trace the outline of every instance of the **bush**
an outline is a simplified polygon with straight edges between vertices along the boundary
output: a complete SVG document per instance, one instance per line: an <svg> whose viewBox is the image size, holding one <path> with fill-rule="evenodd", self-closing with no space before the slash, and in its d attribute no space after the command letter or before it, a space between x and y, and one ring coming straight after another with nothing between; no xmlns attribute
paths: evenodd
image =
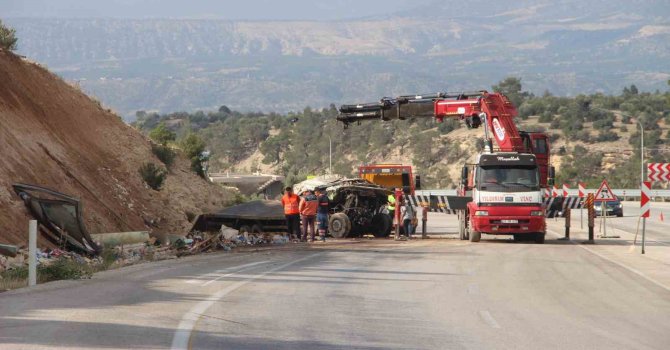
<svg viewBox="0 0 670 350"><path fill-rule="evenodd" d="M152 151L155 156L169 169L173 163L176 156L175 152L167 146L161 145L156 145L152 144Z"/></svg>
<svg viewBox="0 0 670 350"><path fill-rule="evenodd" d="M38 276L41 282L60 280L90 278L93 272L91 268L84 263L80 263L64 257L61 257L51 264L47 266L41 267L38 270Z"/></svg>
<svg viewBox="0 0 670 350"><path fill-rule="evenodd" d="M189 133L181 142L181 146L183 150L187 156L191 161L191 169L197 174L203 178L205 178L205 164L204 164L207 160L204 155L205 147L205 142L197 135L193 133Z"/></svg>
<svg viewBox="0 0 670 350"><path fill-rule="evenodd" d="M0 19L0 48L11 51L16 50L18 38L16 38L15 29L10 28L4 25Z"/></svg>
<svg viewBox="0 0 670 350"><path fill-rule="evenodd" d="M142 178L147 185L151 188L159 191L166 177L167 173L165 169L160 168L153 163L144 163L138 170Z"/></svg>
<svg viewBox="0 0 670 350"><path fill-rule="evenodd" d="M553 115L551 112L547 111L546 111L539 117L538 122L543 123L548 123L553 121Z"/></svg>
<svg viewBox="0 0 670 350"><path fill-rule="evenodd" d="M597 142L616 141L620 138L618 134L613 132L609 130L604 130L606 131L600 131L600 132L596 139Z"/></svg>
<svg viewBox="0 0 670 350"><path fill-rule="evenodd" d="M165 123L161 121L154 129L150 131L149 136L151 139L163 146L166 146L170 141L174 141L176 138L176 134L168 129L167 128Z"/></svg>

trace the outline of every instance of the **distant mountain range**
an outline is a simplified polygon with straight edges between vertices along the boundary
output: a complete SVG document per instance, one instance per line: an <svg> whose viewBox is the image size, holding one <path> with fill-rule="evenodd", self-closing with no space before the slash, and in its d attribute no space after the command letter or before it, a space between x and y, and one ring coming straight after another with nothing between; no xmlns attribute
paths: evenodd
<svg viewBox="0 0 670 350"><path fill-rule="evenodd" d="M506 76L520 76L525 88L537 93L547 90L560 95L620 91L623 86L634 84L642 90L665 89L670 78L670 6L666 0L634 1L518 1L510 3L475 0L466 2L449 1L417 6L411 10L372 18L338 21L226 21L222 20L9 18L4 20L18 30L20 53L40 62L97 97L105 104L131 120L136 110L170 111L208 109L223 105L242 111L278 111L302 110L305 106L321 107L336 103L377 100L381 96L430 91L486 89Z"/></svg>

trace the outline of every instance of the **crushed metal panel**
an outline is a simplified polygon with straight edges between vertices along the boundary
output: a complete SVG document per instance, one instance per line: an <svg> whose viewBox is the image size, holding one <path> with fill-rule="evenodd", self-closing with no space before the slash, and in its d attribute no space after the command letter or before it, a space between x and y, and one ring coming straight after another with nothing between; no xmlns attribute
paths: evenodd
<svg viewBox="0 0 670 350"><path fill-rule="evenodd" d="M100 247L95 243L86 229L83 222L82 209L82 204L78 199L43 187L33 185L21 184L14 184L13 188L17 195L22 199L33 216L47 231L41 230L46 239L58 245L66 245L70 248L92 254L96 254L100 252Z"/></svg>

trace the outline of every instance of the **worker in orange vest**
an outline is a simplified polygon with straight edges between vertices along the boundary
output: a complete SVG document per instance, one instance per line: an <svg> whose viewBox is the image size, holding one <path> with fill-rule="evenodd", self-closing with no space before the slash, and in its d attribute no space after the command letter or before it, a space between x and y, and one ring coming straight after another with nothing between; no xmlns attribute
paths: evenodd
<svg viewBox="0 0 670 350"><path fill-rule="evenodd" d="M300 235L300 213L299 209L300 197L296 195L293 191L292 187L289 186L285 188L285 194L282 196L281 203L284 209L285 216L287 225L287 232L290 238L295 239L299 239Z"/></svg>
<svg viewBox="0 0 670 350"><path fill-rule="evenodd" d="M302 222L302 241L307 241L308 230L310 234L310 242L313 242L315 237L315 223L318 206L318 200L311 190L307 190L303 195L300 202L299 207L300 214Z"/></svg>

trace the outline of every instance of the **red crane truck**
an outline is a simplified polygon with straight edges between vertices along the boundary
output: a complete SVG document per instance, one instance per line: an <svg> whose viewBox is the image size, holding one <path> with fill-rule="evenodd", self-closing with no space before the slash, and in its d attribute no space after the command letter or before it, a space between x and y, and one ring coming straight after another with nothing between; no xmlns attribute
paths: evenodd
<svg viewBox="0 0 670 350"><path fill-rule="evenodd" d="M502 94L479 91L468 93L440 93L425 95L408 95L395 98L383 98L377 103L342 105L337 119L347 125L353 122L377 119L384 120L423 117L432 117L441 122L445 118L458 118L464 121L468 128L477 128L484 124L485 138L484 149L478 154L474 163L464 165L459 190L459 196L448 198L451 208L459 211L459 233L461 239L469 239L474 242L479 241L482 234L513 235L516 240L532 239L543 244L546 231L545 210L543 203L543 189L553 184L554 170L549 166L550 152L548 137L544 133L519 131L514 122L517 111L510 101ZM497 147L493 146L494 139Z"/></svg>

